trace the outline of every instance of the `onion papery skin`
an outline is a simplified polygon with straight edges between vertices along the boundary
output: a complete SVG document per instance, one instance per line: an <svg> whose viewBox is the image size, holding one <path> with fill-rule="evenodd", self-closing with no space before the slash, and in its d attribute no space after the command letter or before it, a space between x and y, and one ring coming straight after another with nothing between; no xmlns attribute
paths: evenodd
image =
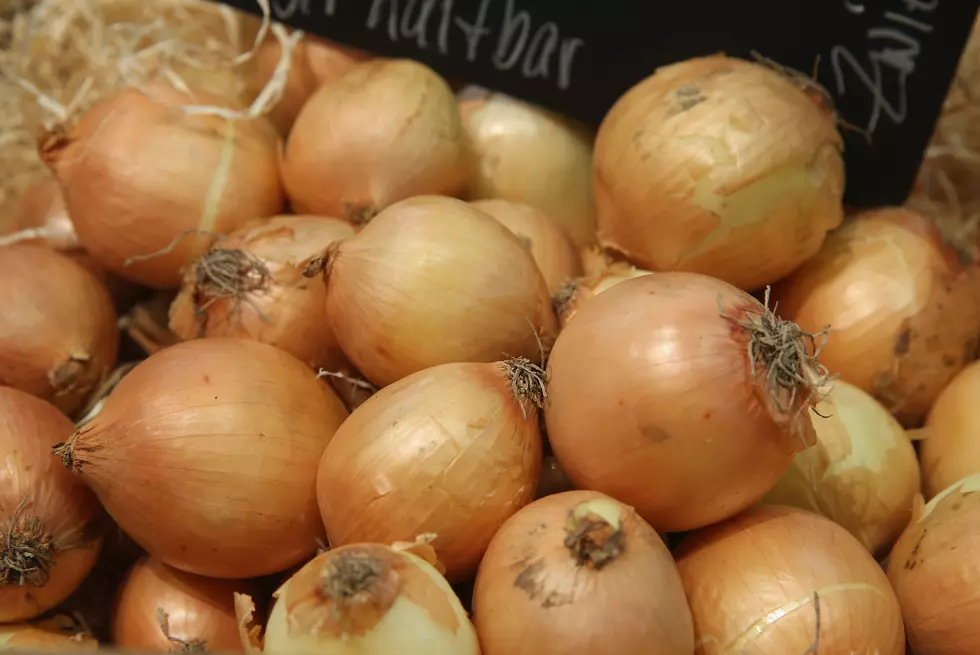
<svg viewBox="0 0 980 655"><path fill-rule="evenodd" d="M719 55L691 59L661 68L623 94L600 124L595 145L594 170L599 244L624 254L634 266L655 271L692 271L715 276L745 290L757 289L790 273L819 250L827 232L841 224L844 181L841 139L834 116L783 74L758 64Z"/></svg>
<svg viewBox="0 0 980 655"><path fill-rule="evenodd" d="M977 411L977 400L980 387L980 362L973 362L965 367L942 391L931 408L926 424L925 437L919 444L919 454L923 476L923 485L926 497L931 498L961 479L974 474L980 474L980 445L976 436L980 433L980 418Z"/></svg>
<svg viewBox="0 0 980 655"><path fill-rule="evenodd" d="M522 509L505 523L494 538L480 566L474 591L474 620L485 655L571 655L586 652L598 655L654 652L665 655L689 655L695 651L692 619L675 563L660 536L629 507L599 493L584 491L571 491L542 498ZM565 540L577 545L575 532L595 521L593 534L603 556L612 556L597 566L592 559L577 559L580 551L571 549ZM612 534L619 541L603 550L601 540L613 541ZM585 539L583 551L594 544Z"/></svg>
<svg viewBox="0 0 980 655"><path fill-rule="evenodd" d="M597 271L582 277L569 283L558 292L555 297L555 309L563 328L574 316L582 305L599 294L627 280L648 275L650 271L639 269L623 262L616 262Z"/></svg>
<svg viewBox="0 0 980 655"><path fill-rule="evenodd" d="M916 655L972 655L977 652L977 608L980 603L980 534L977 529L980 519L980 475L972 475L951 485L924 506L920 500L915 507L913 520L897 542L889 558L888 575L901 604L910 646Z"/></svg>
<svg viewBox="0 0 980 655"><path fill-rule="evenodd" d="M766 309L756 299L720 280L693 273L657 273L625 281L591 299L563 329L550 355L548 401L545 405L548 438L560 463L576 488L600 491L630 505L656 529L670 532L687 530L713 523L742 511L769 491L790 465L797 450L813 442L812 427L801 412L809 394L801 388L785 414L777 410L764 373L752 370L748 354L749 334L734 322L756 318Z"/></svg>
<svg viewBox="0 0 980 655"><path fill-rule="evenodd" d="M285 204L278 166L278 141L274 130L264 119L230 121L221 117L183 112L181 105L224 105L223 100L195 90L192 97L161 83L124 90L97 103L64 135L51 133L39 142L39 155L59 179L67 209L83 246L106 270L143 285L156 288L176 288L181 282L181 269L203 253L212 239L205 233L225 233L249 219L280 214Z"/></svg>
<svg viewBox="0 0 980 655"><path fill-rule="evenodd" d="M829 324L832 329L821 353L821 362L844 380L872 394L907 427L918 427L940 392L964 366L976 358L980 328L980 296L976 294L977 266L962 264L953 250L945 246L935 226L921 215L906 209L886 208L857 215L830 236L818 254L772 290L782 315L807 331L818 332Z"/></svg>
<svg viewBox="0 0 980 655"><path fill-rule="evenodd" d="M458 363L442 365L418 372L380 390L351 414L324 452L318 472L317 491L320 510L332 546L364 542L385 543L414 540L420 534L436 534L432 544L452 583L472 577L493 534L508 517L533 499L540 478L542 447L537 411L529 402L522 408L515 395L504 363Z"/></svg>
<svg viewBox="0 0 980 655"><path fill-rule="evenodd" d="M64 255L39 245L22 244L0 248L0 363L0 385L15 387L51 402L65 413L71 414L80 408L116 363L119 341L112 300L105 288L91 273Z"/></svg>
<svg viewBox="0 0 980 655"><path fill-rule="evenodd" d="M96 417L70 439L57 453L94 491L120 527L153 556L178 569L208 577L243 579L281 571L311 555L323 533L316 505L315 482L317 464L326 445L348 413L339 400L301 361L271 346L243 339L213 338L186 342L161 350L139 364L119 382Z"/></svg>
<svg viewBox="0 0 980 655"><path fill-rule="evenodd" d="M316 216L279 216L247 223L213 245L203 260L187 271L181 290L171 306L169 317L170 330L185 340L203 337L238 337L252 339L278 347L313 367L338 371L350 368L328 323L326 312L326 285L321 277L308 278L303 275L305 261L327 248L331 243L354 235L354 228L346 221ZM207 273L215 268L237 270L234 278L236 287L228 291L226 280L218 273Z"/></svg>
<svg viewBox="0 0 980 655"><path fill-rule="evenodd" d="M826 518L796 508L774 507L754 508L728 521L700 530L687 537L674 552L693 615L698 646L697 655L804 653L816 643L818 653L876 653L880 655L905 655L905 638L899 605L883 571L863 546L841 527ZM819 642L815 641L819 606Z"/></svg>
<svg viewBox="0 0 980 655"><path fill-rule="evenodd" d="M462 201L440 196L419 196L393 205L373 219L359 234L338 244L327 262L327 315L339 343L351 362L372 382L381 387L421 370L447 362L495 362L503 356L540 358L539 340L548 343L558 329L546 283L533 258L519 239L491 217Z"/></svg>
<svg viewBox="0 0 980 655"><path fill-rule="evenodd" d="M50 454L52 446L74 430L72 423L52 405L16 389L0 386L0 529L4 538L0 545L0 624L23 621L39 616L65 599L79 586L94 566L102 546L103 514L93 494L69 474ZM21 584L21 576L3 563L11 557L23 568L30 568ZM24 548L10 548L21 536L25 537ZM32 528L36 528L38 534L31 538ZM41 570L45 564L49 567L45 575Z"/></svg>
<svg viewBox="0 0 980 655"><path fill-rule="evenodd" d="M299 112L286 145L282 172L289 199L295 212L334 216L362 224L394 202L424 194L456 194L465 182L472 161L452 92L444 80L427 66L410 60L377 59L354 64L342 77L319 88Z"/></svg>
<svg viewBox="0 0 980 655"><path fill-rule="evenodd" d="M459 106L467 136L475 153L476 165L465 191L466 197L472 200L497 198L527 204L541 209L566 231L577 247L584 247L595 243L596 208L592 182L592 148L595 135L593 130L536 106L500 93L494 93L475 87L466 87L458 94Z"/></svg>

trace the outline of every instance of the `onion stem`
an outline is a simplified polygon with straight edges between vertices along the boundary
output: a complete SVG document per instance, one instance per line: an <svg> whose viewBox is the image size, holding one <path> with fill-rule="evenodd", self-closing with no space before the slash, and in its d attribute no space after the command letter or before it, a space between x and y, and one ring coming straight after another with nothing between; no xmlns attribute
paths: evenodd
<svg viewBox="0 0 980 655"><path fill-rule="evenodd" d="M597 500L584 502L577 505L570 511L565 530L567 534L563 543L580 565L598 570L621 555L625 546L625 536L617 518L604 516L607 508L602 505L609 505L608 501Z"/></svg>

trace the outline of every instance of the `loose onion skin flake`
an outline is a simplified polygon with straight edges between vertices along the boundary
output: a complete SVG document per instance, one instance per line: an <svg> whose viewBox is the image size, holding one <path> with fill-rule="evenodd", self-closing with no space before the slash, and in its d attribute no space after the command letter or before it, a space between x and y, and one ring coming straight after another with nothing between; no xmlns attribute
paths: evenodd
<svg viewBox="0 0 980 655"><path fill-rule="evenodd" d="M455 194L465 182L470 166L470 156L453 94L444 80L427 66L410 60L378 59L354 64L342 77L319 88L299 112L286 145L282 173L289 198L295 212L339 217L361 225L376 214L397 201L423 194Z"/></svg>
<svg viewBox="0 0 980 655"><path fill-rule="evenodd" d="M594 176L598 214L599 244L620 252L636 266L655 271L693 271L718 277L742 289L757 289L784 276L818 252L827 232L841 224L844 181L842 142L833 112L818 103L786 76L765 66L723 56L709 56L664 66L621 96L600 125L595 146Z"/></svg>
<svg viewBox="0 0 980 655"><path fill-rule="evenodd" d="M924 492L927 498L931 498L957 481L973 474L980 474L980 418L977 411L978 392L980 392L980 362L974 362L965 367L939 395L931 409L926 424L925 437L919 445L919 454L922 467Z"/></svg>
<svg viewBox="0 0 980 655"><path fill-rule="evenodd" d="M474 620L485 655L575 655L586 652L598 655L629 655L653 652L664 655L691 655L694 651L693 624L676 566L660 536L629 507L597 492L571 491L536 500L509 519L495 536L480 566L474 593Z"/></svg>
<svg viewBox="0 0 980 655"><path fill-rule="evenodd" d="M112 301L105 288L91 273L64 255L39 245L22 244L0 248L0 385L14 387L49 401L68 414L77 411L115 365L119 340Z"/></svg>
<svg viewBox="0 0 980 655"><path fill-rule="evenodd" d="M806 330L819 330L829 324L832 328L821 355L821 362L848 382L873 395L907 427L918 427L940 392L964 366L976 358L980 328L980 298L975 291L978 279L976 265L963 265L953 250L944 245L935 225L922 216L907 209L887 208L859 214L829 236L821 252L772 290L782 315Z"/></svg>
<svg viewBox="0 0 980 655"><path fill-rule="evenodd" d="M719 280L694 273L656 273L624 281L587 302L560 334L549 358L548 401L545 406L548 437L559 462L577 488L600 491L630 505L659 531L683 531L713 523L742 511L769 491L792 462L795 452L814 442L813 428L805 414L827 373L816 361L810 337L776 316L753 297Z"/></svg>
<svg viewBox="0 0 980 655"><path fill-rule="evenodd" d="M977 608L980 604L980 530L980 475L973 475L951 485L924 506L920 500L915 507L913 520L896 544L889 558L888 575L901 605L910 644L915 655L973 655L977 652L978 636Z"/></svg>
<svg viewBox="0 0 980 655"><path fill-rule="evenodd" d="M573 318L583 304L597 295L627 280L647 275L651 272L636 268L624 262L616 262L565 284L554 296L555 311L563 328Z"/></svg>
<svg viewBox="0 0 980 655"><path fill-rule="evenodd" d="M317 510L315 488L316 468L323 450L348 413L339 400L301 361L269 345L242 339L214 338L189 341L161 350L139 364L121 380L95 418L55 450L65 464L95 491L102 503L123 530L151 554L171 566L194 574L222 578L249 578L284 570L312 554L323 531Z"/></svg>
<svg viewBox="0 0 980 655"><path fill-rule="evenodd" d="M699 655L794 653L875 653L879 655L905 655L905 641L900 607L883 571L863 546L841 527L822 516L791 508L765 507L750 510L734 518L689 535L674 552L693 615Z"/></svg>
<svg viewBox="0 0 980 655"><path fill-rule="evenodd" d="M542 371L527 361L513 360L507 362L446 364L415 373L379 391L351 414L324 452L318 472L317 489L320 511L332 546L363 542L386 543L411 540L421 534L435 534L433 546L452 583L472 577L490 540L501 524L534 496L541 473L542 443L536 406L544 401Z"/></svg>
<svg viewBox="0 0 980 655"><path fill-rule="evenodd" d="M0 386L0 536L0 623L23 621L36 617L61 602L78 587L94 566L102 545L102 512L93 494L69 474L50 454L52 446L74 430L72 423L52 405L15 389Z"/></svg>
<svg viewBox="0 0 980 655"><path fill-rule="evenodd" d="M224 105L220 99L196 90L192 97L161 83L127 89L96 104L65 134L50 133L39 142L39 155L59 179L66 205L82 245L105 269L144 285L157 288L174 288L180 284L182 268L204 253L211 239L204 234L187 234L188 229L221 234L252 218L276 215L283 209L284 197L279 175L277 141L273 128L264 120L229 120L222 117L184 112L181 105Z"/></svg>
<svg viewBox="0 0 980 655"><path fill-rule="evenodd" d="M828 395L809 414L818 442L795 456L794 463L765 499L767 503L793 506L821 514L844 527L874 555L884 555L909 523L914 501L920 491L920 473L915 450L904 429L874 398L857 388L838 380Z"/></svg>

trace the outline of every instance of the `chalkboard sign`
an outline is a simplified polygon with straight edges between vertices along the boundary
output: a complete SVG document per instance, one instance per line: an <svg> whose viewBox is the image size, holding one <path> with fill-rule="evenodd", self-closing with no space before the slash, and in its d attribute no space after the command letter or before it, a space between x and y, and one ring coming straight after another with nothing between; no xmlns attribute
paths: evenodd
<svg viewBox="0 0 980 655"><path fill-rule="evenodd" d="M386 56L408 57L423 61L444 75L505 92L592 124L598 124L617 98L658 66L694 56L721 52L747 58L753 51L793 69L810 73L818 61L817 80L831 92L841 119L871 135L845 131L848 184L846 201L854 207L902 203L908 195L980 4L980 0L604 0L270 0L274 19L305 31ZM256 0L221 0L227 4L256 14Z"/></svg>

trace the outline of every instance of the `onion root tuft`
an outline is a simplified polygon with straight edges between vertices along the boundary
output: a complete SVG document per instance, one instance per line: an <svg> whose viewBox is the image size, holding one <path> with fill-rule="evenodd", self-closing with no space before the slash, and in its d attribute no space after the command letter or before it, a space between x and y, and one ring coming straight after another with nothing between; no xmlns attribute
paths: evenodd
<svg viewBox="0 0 980 655"><path fill-rule="evenodd" d="M251 300L250 294L264 290L271 279L271 274L265 263L253 255L237 249L227 249L217 248L210 251L198 260L195 266L195 313L200 322L207 316L206 311L210 305L222 299L232 298L231 317L239 317L242 302L248 303L264 322L269 320Z"/></svg>
<svg viewBox="0 0 980 655"><path fill-rule="evenodd" d="M385 562L381 558L368 554L352 553L341 558L335 565L326 567L323 573L322 590L326 597L339 601L351 601L361 594L368 592L377 585L386 570Z"/></svg>
<svg viewBox="0 0 980 655"><path fill-rule="evenodd" d="M19 504L0 536L0 586L11 585L43 587L47 582L53 558L57 551L53 537L45 531L39 517L25 515L28 502L26 495Z"/></svg>
<svg viewBox="0 0 980 655"><path fill-rule="evenodd" d="M564 544L580 566L584 566L598 570L621 555L625 546L625 537L621 527L613 525L590 507L590 503L582 503L570 510L566 524L566 535Z"/></svg>
<svg viewBox="0 0 980 655"><path fill-rule="evenodd" d="M511 387L514 396L521 408L524 419L528 418L528 403L539 409L543 407L547 396L546 375L542 366L534 363L524 357L515 357L501 363Z"/></svg>

